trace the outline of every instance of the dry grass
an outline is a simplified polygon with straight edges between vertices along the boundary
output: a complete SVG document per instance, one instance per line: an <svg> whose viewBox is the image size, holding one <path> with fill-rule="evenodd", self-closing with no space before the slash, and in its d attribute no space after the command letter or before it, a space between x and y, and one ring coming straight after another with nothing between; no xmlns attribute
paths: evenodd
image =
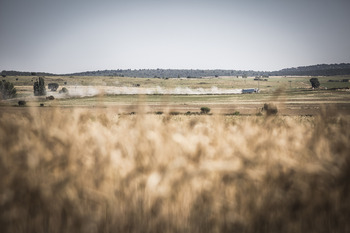
<svg viewBox="0 0 350 233"><path fill-rule="evenodd" d="M108 111L99 113L86 111L29 109L19 114L0 112L0 232L210 232L350 232L350 202L350 122L348 118L324 115L315 118L263 117L176 116L143 115L139 114L132 116L118 115Z"/></svg>

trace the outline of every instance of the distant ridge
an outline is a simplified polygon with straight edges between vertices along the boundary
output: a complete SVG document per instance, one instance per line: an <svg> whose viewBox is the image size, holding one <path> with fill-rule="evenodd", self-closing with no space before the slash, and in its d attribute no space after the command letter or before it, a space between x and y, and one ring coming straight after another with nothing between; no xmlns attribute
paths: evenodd
<svg viewBox="0 0 350 233"><path fill-rule="evenodd" d="M42 72L31 72L15 71L12 70L10 71L3 70L1 73L1 75L14 76L54 76L57 74Z"/></svg>
<svg viewBox="0 0 350 233"><path fill-rule="evenodd" d="M320 76L343 75L350 75L350 63L341 63L339 64L322 64L292 68L288 68L277 71L256 71L250 70L246 71L242 70L225 70L219 69L211 70L189 69L128 69L106 70L90 71L67 74L56 74L40 72L31 72L9 71L2 71L0 75L19 76L28 76L32 75L39 76L53 76L57 75L72 76L103 76L136 77L152 78L156 77L163 78L191 77L195 78L213 76L240 76L244 75L251 76L265 75L272 76Z"/></svg>
<svg viewBox="0 0 350 233"><path fill-rule="evenodd" d="M295 68L288 68L280 70L281 71L272 72L272 75L284 76L285 75L293 75L314 76L320 76L341 75L350 75L350 63L343 63L339 64L321 64L309 66L303 66Z"/></svg>

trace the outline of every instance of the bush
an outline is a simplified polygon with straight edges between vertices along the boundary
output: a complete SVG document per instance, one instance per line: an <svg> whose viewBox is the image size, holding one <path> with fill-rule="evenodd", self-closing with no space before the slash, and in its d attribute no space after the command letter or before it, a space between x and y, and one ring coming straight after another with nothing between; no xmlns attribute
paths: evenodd
<svg viewBox="0 0 350 233"><path fill-rule="evenodd" d="M22 100L20 100L19 102L18 100L18 105L21 106L25 106L26 105L26 101Z"/></svg>
<svg viewBox="0 0 350 233"><path fill-rule="evenodd" d="M170 114L168 115L179 115L181 113L176 111L172 111L168 113Z"/></svg>
<svg viewBox="0 0 350 233"><path fill-rule="evenodd" d="M68 89L64 87L58 92L61 94L68 94Z"/></svg>
<svg viewBox="0 0 350 233"><path fill-rule="evenodd" d="M320 86L320 84L318 78L312 78L311 77L310 82L313 88L319 88Z"/></svg>
<svg viewBox="0 0 350 233"><path fill-rule="evenodd" d="M50 89L52 91L56 91L58 89L59 85L58 83L49 83L48 85L48 89Z"/></svg>
<svg viewBox="0 0 350 233"><path fill-rule="evenodd" d="M0 84L0 96L2 99L6 99L13 98L16 96L16 89L15 89L13 84L7 81L1 81Z"/></svg>
<svg viewBox="0 0 350 233"><path fill-rule="evenodd" d="M264 113L265 111L267 116L276 115L278 111L277 106L276 106L273 104L269 104L265 103L263 109Z"/></svg>
<svg viewBox="0 0 350 233"><path fill-rule="evenodd" d="M207 114L212 110L208 107L201 107L200 109L202 114Z"/></svg>

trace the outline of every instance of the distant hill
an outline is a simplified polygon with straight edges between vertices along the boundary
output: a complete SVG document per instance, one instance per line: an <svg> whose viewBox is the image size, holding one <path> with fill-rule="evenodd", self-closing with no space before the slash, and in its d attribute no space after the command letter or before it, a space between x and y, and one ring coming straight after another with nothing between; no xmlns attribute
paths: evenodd
<svg viewBox="0 0 350 233"><path fill-rule="evenodd" d="M276 75L281 76L292 75L313 76L321 76L342 75L350 75L350 63L343 63L339 64L321 64L309 66L303 66L295 68L291 68L283 69L279 71L271 72L271 75Z"/></svg>
<svg viewBox="0 0 350 233"><path fill-rule="evenodd" d="M350 63L343 63L339 64L321 64L309 66L304 66L293 68L288 68L277 71L267 72L269 71L256 71L250 70L246 71L242 70L223 70L219 69L213 70L184 69L141 69L135 70L127 69L90 71L68 74L61 74L67 76L109 76L130 77L159 78L167 78L190 77L195 78L213 76L244 76L242 75L251 76L265 75L272 76L320 76L343 75L350 75ZM39 76L48 76L59 75L59 74L55 74L39 72L30 72L8 71L2 71L1 75L18 76L28 76L32 75Z"/></svg>
<svg viewBox="0 0 350 233"><path fill-rule="evenodd" d="M239 76L246 75L250 76L259 75L265 72L253 71L229 70L206 70L184 69L142 69L134 70L128 69L126 70L107 70L91 71L79 73L74 73L69 75L76 76L110 76L133 77L156 78L175 78L182 77L195 78L213 76Z"/></svg>
<svg viewBox="0 0 350 233"><path fill-rule="evenodd" d="M56 74L41 72L30 72L14 71L9 71L3 70L1 73L1 75L14 76L55 76Z"/></svg>

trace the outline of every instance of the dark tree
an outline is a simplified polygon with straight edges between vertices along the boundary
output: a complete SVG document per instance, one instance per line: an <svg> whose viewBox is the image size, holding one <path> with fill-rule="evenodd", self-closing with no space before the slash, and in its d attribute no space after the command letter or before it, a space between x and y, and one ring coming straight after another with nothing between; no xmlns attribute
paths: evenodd
<svg viewBox="0 0 350 233"><path fill-rule="evenodd" d="M273 104L269 104L265 103L263 109L261 110L265 111L267 116L269 116L276 115L278 111L277 106L276 106Z"/></svg>
<svg viewBox="0 0 350 233"><path fill-rule="evenodd" d="M0 81L0 97L3 99L7 99L12 98L16 96L16 89L15 89L13 84L7 81Z"/></svg>
<svg viewBox="0 0 350 233"><path fill-rule="evenodd" d="M42 77L39 77L39 80L33 83L35 84L33 85L34 91L34 95L37 96L41 96L46 95L46 92L44 80Z"/></svg>
<svg viewBox="0 0 350 233"><path fill-rule="evenodd" d="M208 114L209 113L211 109L208 107L201 107L200 109L202 114Z"/></svg>
<svg viewBox="0 0 350 233"><path fill-rule="evenodd" d="M310 82L313 88L319 88L320 84L318 78L312 78L311 77Z"/></svg>
<svg viewBox="0 0 350 233"><path fill-rule="evenodd" d="M52 91L56 91L58 89L59 85L58 83L49 83L48 85L48 89L50 89Z"/></svg>

